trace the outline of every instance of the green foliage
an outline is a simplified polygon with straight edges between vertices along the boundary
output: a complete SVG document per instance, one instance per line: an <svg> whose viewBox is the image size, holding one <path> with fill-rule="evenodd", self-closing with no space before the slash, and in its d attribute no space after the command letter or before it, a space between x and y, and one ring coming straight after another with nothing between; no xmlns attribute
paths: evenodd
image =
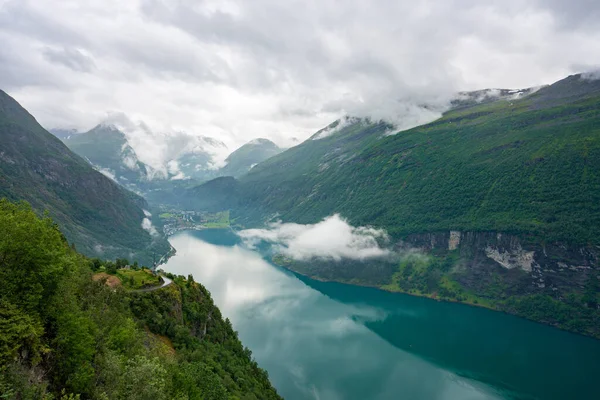
<svg viewBox="0 0 600 400"><path fill-rule="evenodd" d="M6 284L0 285L0 399L11 399L178 399L279 398L269 382L266 374L250 357L250 352L242 346L228 320L223 320L205 287L179 276L174 284L154 292L137 293L107 286L104 281L92 280L92 270L107 270L128 264L127 260L119 260L115 263L86 259L71 248L50 219L38 217L27 204L12 204L4 200L0 204L0 230L7 234L0 235L0 277ZM121 270L118 274L142 274L147 278L158 279L144 270Z"/></svg>
<svg viewBox="0 0 600 400"><path fill-rule="evenodd" d="M591 306L582 301L581 296L574 294L567 296L566 301L560 301L548 295L540 294L524 297L507 299L501 306L505 310L530 319L543 322L576 332L593 336L600 337L599 326L600 328L600 313L597 306Z"/></svg>
<svg viewBox="0 0 600 400"><path fill-rule="evenodd" d="M33 318L9 302L5 299L0 299L0 319L3 323L0 326L0 365L6 365L16 358L23 349L28 353L30 358L35 361L39 361L43 348L41 342L41 338L44 333L44 330L39 320ZM0 367L0 373L4 369Z"/></svg>
<svg viewBox="0 0 600 400"><path fill-rule="evenodd" d="M283 151L274 143L266 139L257 139L245 144L230 154L225 161L226 161L226 165L219 170L219 176L229 176L238 177L243 175L249 171L253 166Z"/></svg>
<svg viewBox="0 0 600 400"><path fill-rule="evenodd" d="M356 123L327 138L305 142L259 165L240 181L239 191L244 194L251 217L258 209L262 215L279 211L281 219L297 222L314 222L337 211L358 225L371 224L386 228L394 237L411 233L450 230L485 230L530 233L552 240L561 240L583 244L600 242L600 110L600 95L544 109L535 108L529 98L511 103L502 101L449 112L437 122L382 138L387 128L384 124ZM352 138L361 143L358 148L346 144Z"/></svg>
<svg viewBox="0 0 600 400"><path fill-rule="evenodd" d="M206 219L209 220L205 224L206 228L220 229L224 228L228 228L230 225L230 214L229 210L217 212L213 215Z"/></svg>
<svg viewBox="0 0 600 400"><path fill-rule="evenodd" d="M257 364L251 357L251 352L243 347L229 321L222 318L219 309L215 307L208 291L201 285L193 281L191 276L187 278L172 276L175 284L158 291L133 294L131 306L134 313L155 333L169 338L180 356L188 363L185 368L195 373L195 377L178 375L177 379L180 384L176 385L180 390L180 394L193 398L224 398L223 393L231 393L239 397L262 399L277 398L275 391L270 388L266 372L260 369Z"/></svg>
<svg viewBox="0 0 600 400"><path fill-rule="evenodd" d="M124 286L128 289L139 289L147 287L157 286L161 284L159 277L147 269L136 270L132 269L119 269L116 274L121 280Z"/></svg>

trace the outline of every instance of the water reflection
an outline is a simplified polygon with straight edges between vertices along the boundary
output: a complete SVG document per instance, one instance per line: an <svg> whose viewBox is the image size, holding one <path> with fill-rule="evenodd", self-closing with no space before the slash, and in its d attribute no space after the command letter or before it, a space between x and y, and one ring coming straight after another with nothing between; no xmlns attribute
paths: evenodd
<svg viewBox="0 0 600 400"><path fill-rule="evenodd" d="M596 377L600 375L600 341L570 333L512 316L468 306L434 301L427 299L332 283L320 282L297 276L307 285L337 301L356 305L365 304L387 310L386 320L362 320L359 315L355 317L372 331L396 347L417 355L457 374L501 388L505 397L554 399L577 398L595 398L598 388Z"/></svg>
<svg viewBox="0 0 600 400"><path fill-rule="evenodd" d="M164 269L177 274L190 274L207 286L224 315L231 319L242 340L253 352L260 365L268 370L273 383L284 397L291 399L488 399L498 397L490 387L436 366L405 350L380 334L374 334L376 325L388 320L390 313L385 307L336 299L341 293L326 296L306 284L292 274L281 270L265 262L258 254L234 245L236 237L224 230L177 234L171 241L177 251L177 256L171 259ZM220 246L210 244L199 239L207 240Z"/></svg>

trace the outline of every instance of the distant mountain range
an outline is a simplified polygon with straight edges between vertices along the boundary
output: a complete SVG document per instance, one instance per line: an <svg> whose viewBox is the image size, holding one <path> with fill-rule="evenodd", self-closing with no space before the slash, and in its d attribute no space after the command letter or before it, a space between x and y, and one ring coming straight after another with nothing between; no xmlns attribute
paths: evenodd
<svg viewBox="0 0 600 400"><path fill-rule="evenodd" d="M171 246L153 225L146 200L126 190L102 174L93 169L88 162L72 152L59 140L40 126L35 119L12 98L0 90L0 196L13 201L27 200L40 214L46 211L58 223L64 236L86 255L112 259L116 257L134 258L151 266L154 252L159 255L168 252ZM96 145L96 152L100 153L105 149Z"/></svg>
<svg viewBox="0 0 600 400"><path fill-rule="evenodd" d="M73 151L85 159L100 172L126 187L139 193L147 193L151 191L168 191L175 187L194 185L221 176L229 176L238 177L248 172L253 166L282 151L277 145L267 139L255 139L236 150L228 156L223 167L215 168L213 159L214 149L227 147L221 142L211 138L199 136L195 137L196 145L183 152L174 159L168 161L164 167L166 173L162 173L151 166L141 161L128 140L126 134L113 125L99 125L84 134L71 130L54 129L50 130Z"/></svg>

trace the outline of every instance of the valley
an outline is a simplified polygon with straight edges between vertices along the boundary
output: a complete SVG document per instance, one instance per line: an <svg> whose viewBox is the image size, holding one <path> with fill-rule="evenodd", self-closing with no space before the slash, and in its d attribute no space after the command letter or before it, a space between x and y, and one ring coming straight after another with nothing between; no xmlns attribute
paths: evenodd
<svg viewBox="0 0 600 400"><path fill-rule="evenodd" d="M209 323L220 311L193 311L210 293L201 287L191 303L171 305L168 296L181 297L198 276L214 294L217 304L233 322L272 377L275 387L290 398L396 398L400 382L413 398L431 398L425 386L437 388L439 398L563 398L573 392L593 393L589 377L598 371L594 362L598 342L584 336L600 339L599 208L600 200L600 84L575 75L535 91L501 92L502 96L465 95L436 121L395 133L393 123L344 116L287 151L264 139L254 139L231 153L220 168L211 167L212 154L184 150L163 169L142 162L127 135L114 125L99 125L87 133L59 130L54 131L79 157L48 133L8 95L3 96L4 150L0 192L10 200L28 200L37 214L53 217L69 243L86 256L71 254L81 277L77 288L104 285L119 293L122 314L163 340L186 364L200 368L186 346L204 346L216 339L215 355L227 353L227 367L240 362L250 381L230 382L232 371L214 372L211 386L221 394L251 391L257 396L278 397L247 349L239 350L229 319L219 319L218 338L210 335ZM322 362L339 371L334 381L318 379L322 367L313 362L334 339L353 347L355 356L370 364L365 375L338 366L347 362L331 352ZM311 324L331 327L331 338L311 326L298 326L276 310L296 303L308 308L313 302L323 309ZM80 383L62 383L78 393L110 392L82 376ZM266 329L304 332L302 337L288 334L282 342L251 324L258 317ZM429 379L419 384L405 381L410 369L421 370ZM567 345L571 352L546 354L535 340L553 348ZM562 378L561 387L543 387L542 378L551 375ZM11 373L39 365L22 359L11 366ZM378 364L397 372L388 376L368 361L375 352ZM292 292L269 294L270 285L282 285ZM293 343L301 343L315 353L292 351ZM534 368L539 374L526 381L520 376ZM476 347L483 356L463 360ZM510 346L496 336L501 325L501 336L511 338ZM165 307L178 310L175 314L160 314ZM507 358L488 365L495 354ZM53 385L40 380L39 391ZM445 330L445 336L423 334ZM228 351L243 356L235 362ZM308 310L294 310L306 319ZM25 345L16 339L12 342L18 349ZM129 390L119 382L119 394ZM58 380L74 374L65 370ZM174 389L163 385L161 394ZM574 376L570 369L579 360Z"/></svg>
<svg viewBox="0 0 600 400"><path fill-rule="evenodd" d="M599 397L600 347L600 2L591 0L477 1L196 0L72 1L0 0L0 400L531 400L595 399Z"/></svg>

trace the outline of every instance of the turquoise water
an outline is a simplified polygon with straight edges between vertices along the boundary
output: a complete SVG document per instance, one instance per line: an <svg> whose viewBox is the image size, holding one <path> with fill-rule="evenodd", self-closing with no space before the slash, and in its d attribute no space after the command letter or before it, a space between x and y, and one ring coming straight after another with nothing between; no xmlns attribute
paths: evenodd
<svg viewBox="0 0 600 400"><path fill-rule="evenodd" d="M244 345L250 348L259 364L268 371L272 382L282 396L288 399L512 399L599 399L600 341L569 333L504 314L483 309L342 284L320 282L299 276L269 264L257 253L241 247L237 236L227 229L180 233L170 239L178 254L163 267L168 271L183 275L191 274L208 288L224 316L230 318Z"/></svg>

